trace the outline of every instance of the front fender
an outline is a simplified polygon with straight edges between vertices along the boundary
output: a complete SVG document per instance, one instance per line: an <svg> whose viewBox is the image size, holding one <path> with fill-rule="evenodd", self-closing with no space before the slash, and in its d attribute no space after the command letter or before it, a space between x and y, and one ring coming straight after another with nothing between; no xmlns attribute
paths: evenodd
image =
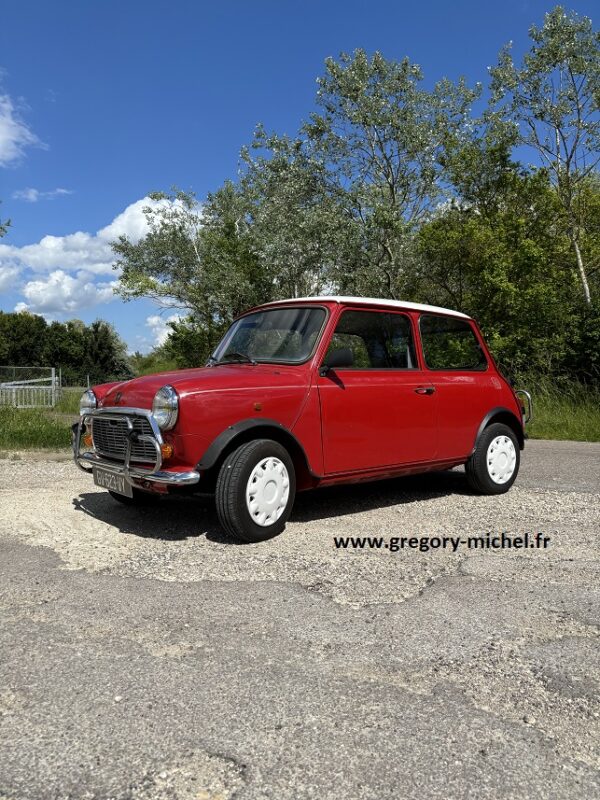
<svg viewBox="0 0 600 800"><path fill-rule="evenodd" d="M308 473L315 478L322 477L313 472L303 446L294 434L287 428L275 420L262 417L243 420L233 424L219 434L208 447L195 467L200 471L210 470L218 464L226 453L230 452L237 443L241 444L245 441L255 438L271 438L287 447L293 457L301 459Z"/></svg>

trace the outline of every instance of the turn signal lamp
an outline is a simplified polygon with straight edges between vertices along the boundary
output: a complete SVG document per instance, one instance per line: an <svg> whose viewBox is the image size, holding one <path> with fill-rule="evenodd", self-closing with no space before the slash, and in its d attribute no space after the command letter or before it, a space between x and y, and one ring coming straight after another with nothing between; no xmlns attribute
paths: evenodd
<svg viewBox="0 0 600 800"><path fill-rule="evenodd" d="M92 447L93 443L91 434L88 433L83 436L83 442L86 447Z"/></svg>
<svg viewBox="0 0 600 800"><path fill-rule="evenodd" d="M171 458L174 452L173 444L168 443L163 443L161 446L161 452L163 459L167 459Z"/></svg>

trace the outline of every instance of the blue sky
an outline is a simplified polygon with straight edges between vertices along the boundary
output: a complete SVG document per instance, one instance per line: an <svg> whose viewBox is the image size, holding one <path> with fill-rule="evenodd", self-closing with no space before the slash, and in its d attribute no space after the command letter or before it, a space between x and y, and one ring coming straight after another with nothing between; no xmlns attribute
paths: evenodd
<svg viewBox="0 0 600 800"><path fill-rule="evenodd" d="M533 1L490 3L472 0L410 2L371 0L253 0L222 0L217 4L176 0L169 3L144 0L81 2L77 0L24 0L2 6L0 37L0 219L12 218L13 226L0 244L0 310L26 307L54 319L80 318L87 322L99 317L112 321L131 349L148 350L163 333L166 314L148 300L125 303L113 298L110 240L122 232L137 236L143 232L141 212L147 192L176 185L196 192L199 198L236 174L240 146L250 141L256 124L292 135L313 106L316 76L322 74L324 58L360 47L380 51L389 59L408 57L422 66L429 85L444 76L487 83L487 72L502 45L512 39L517 57L528 45L527 29L532 22L541 24L552 3ZM593 18L598 2L582 0L569 8Z"/></svg>

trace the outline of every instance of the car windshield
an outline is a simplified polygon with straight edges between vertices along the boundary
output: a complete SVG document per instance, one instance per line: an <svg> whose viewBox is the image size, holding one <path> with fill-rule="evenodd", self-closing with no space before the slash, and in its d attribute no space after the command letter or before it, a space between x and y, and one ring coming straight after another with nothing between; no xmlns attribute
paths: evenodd
<svg viewBox="0 0 600 800"><path fill-rule="evenodd" d="M211 363L240 363L267 362L300 363L306 360L314 349L325 318L325 309L310 307L287 307L260 311L247 315L234 322L211 358Z"/></svg>

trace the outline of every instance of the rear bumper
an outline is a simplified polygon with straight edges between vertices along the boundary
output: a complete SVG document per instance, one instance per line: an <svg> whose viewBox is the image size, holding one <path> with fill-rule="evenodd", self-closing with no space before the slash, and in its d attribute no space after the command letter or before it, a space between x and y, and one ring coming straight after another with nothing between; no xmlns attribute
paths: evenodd
<svg viewBox="0 0 600 800"><path fill-rule="evenodd" d="M523 389L515 389L514 393L520 401L520 397L523 396L527 402L527 407L523 406L522 405L523 411L522 417L523 421L523 426L529 423L533 420L533 403L531 394L527 391Z"/></svg>
<svg viewBox="0 0 600 800"><path fill-rule="evenodd" d="M72 427L72 438L73 458L77 466L85 472L91 473L95 465L116 474L125 477L132 485L151 490L151 484L159 484L169 486L188 486L199 482L200 474L197 470L174 471L162 469L162 455L161 451L162 435L152 418L151 422L154 435L145 437L152 442L156 452L156 458L154 464L147 469L139 466L130 464L131 454L131 447L127 447L123 463L100 456L94 451L81 452L81 437L86 419L101 415L119 416L126 419L132 416L145 416L150 420L151 414L143 409L116 408L112 409L98 409L85 414Z"/></svg>

